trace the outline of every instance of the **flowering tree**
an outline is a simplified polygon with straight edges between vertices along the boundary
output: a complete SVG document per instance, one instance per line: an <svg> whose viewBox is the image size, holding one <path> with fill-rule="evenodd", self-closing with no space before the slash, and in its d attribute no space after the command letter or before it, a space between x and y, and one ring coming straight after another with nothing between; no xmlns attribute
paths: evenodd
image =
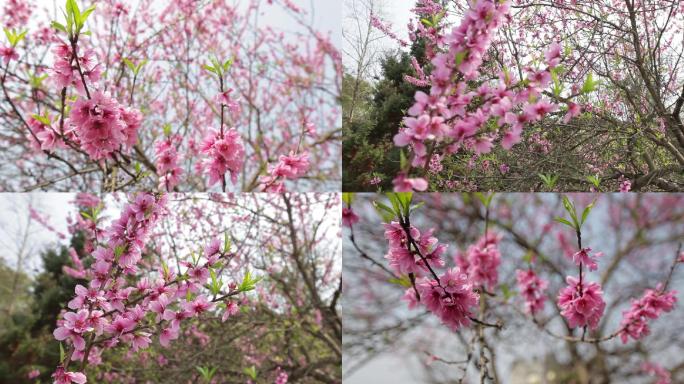
<svg viewBox="0 0 684 384"><path fill-rule="evenodd" d="M684 233L683 210L670 208L681 203L681 197L661 195L581 195L565 197L546 195L425 195L413 198L410 193L388 194L389 202L378 196L346 195L343 216L349 238L345 245L345 285L344 289L345 351L357 357L344 368L351 374L387 343L424 362L421 377L435 381L486 382L514 382L532 374L544 376L550 381L583 383L640 380L655 375L658 383L678 382L684 373L677 340L680 336L671 322L682 314L677 303L677 287L681 287L680 263L684 262L681 240ZM376 225L383 220L384 231ZM456 242L458 250L448 247Z"/></svg>
<svg viewBox="0 0 684 384"><path fill-rule="evenodd" d="M411 46L411 70L404 75L404 82L414 87L414 100L408 105L393 137L394 145L400 149L398 174L384 181L368 176L365 190L378 184L396 191L423 190L559 190L682 190L682 139L681 107L684 102L680 59L684 51L680 33L684 25L684 14L678 1L603 1L581 2L509 1L453 1L419 0L412 10L414 15L408 26L409 38L405 39L393 31L392 26L373 14L369 15L375 27L402 46Z"/></svg>
<svg viewBox="0 0 684 384"><path fill-rule="evenodd" d="M337 313L341 287L339 225L331 213L339 210L339 198L333 194L282 194L275 199L257 195L225 196L141 193L127 197L115 195L102 200L92 195L79 194L74 201L77 211L69 220L69 232L83 238L80 248L70 248L70 262L63 266L64 273L77 281L71 298L66 302L52 333L61 352L58 364L52 371L30 370L30 379L51 377L55 383L117 382L147 381L168 383L170 370L177 371L172 380L199 380L209 383L225 382L231 377L250 382L340 382L341 346L341 321Z"/></svg>
<svg viewBox="0 0 684 384"><path fill-rule="evenodd" d="M316 30L305 8L290 0L237 2L212 1L159 3L149 0L132 3L105 1L87 7L72 0L53 15L24 1L7 0L2 8L6 40L0 43L2 99L1 103L3 168L1 189L6 190L41 189L103 191L157 189L166 191L219 189L283 191L289 183L300 189L333 189L339 179L339 135L337 106L339 57L327 31ZM281 25L260 21L264 17L289 21Z"/></svg>

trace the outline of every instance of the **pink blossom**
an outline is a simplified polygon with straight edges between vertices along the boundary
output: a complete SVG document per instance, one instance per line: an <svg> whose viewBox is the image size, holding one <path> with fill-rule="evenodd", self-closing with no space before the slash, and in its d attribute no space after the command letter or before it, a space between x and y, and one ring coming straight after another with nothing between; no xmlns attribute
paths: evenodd
<svg viewBox="0 0 684 384"><path fill-rule="evenodd" d="M459 268L454 268L445 272L440 278L442 287L438 286L436 281L425 278L415 285L420 294L422 303L430 311L440 318L444 324L454 331L470 324L470 319L473 315L473 308L476 308L479 302L479 297L473 290L473 285L466 274L462 272Z"/></svg>
<svg viewBox="0 0 684 384"><path fill-rule="evenodd" d="M222 316L222 322L224 322L231 316L232 316L236 315L239 311L239 305L234 301L230 300L225 303L226 307L226 308Z"/></svg>
<svg viewBox="0 0 684 384"><path fill-rule="evenodd" d="M81 334L92 331L94 329L89 319L89 313L87 309L82 309L77 312L67 312L63 317L62 325L55 329L53 332L54 337L58 340L64 340L68 338L73 342L74 346L77 350L83 350L85 347L85 341Z"/></svg>
<svg viewBox="0 0 684 384"><path fill-rule="evenodd" d="M631 189L631 182L632 181L624 179L626 180L621 181L619 187L619 192L621 192L625 193L630 191Z"/></svg>
<svg viewBox="0 0 684 384"><path fill-rule="evenodd" d="M447 245L438 243L438 239L432 235L433 231L429 230L422 234L417 228L411 226L409 230L413 243L410 243L408 238L401 225L397 222L393 222L385 225L385 237L389 242L390 248L385 258L388 259L391 268L399 274L416 273L414 274L421 275L428 270L422 258L418 254L415 249L416 244L424 259L432 265L443 266L444 262L442 256L446 249ZM411 251L407 248L411 245Z"/></svg>
<svg viewBox="0 0 684 384"><path fill-rule="evenodd" d="M476 244L469 247L466 253L462 254L458 253L455 257L455 261L462 271L468 274L475 286L487 287L492 290L496 285L498 280L498 268L500 264L500 253L498 249L498 244L500 237L490 232L487 237L480 238Z"/></svg>
<svg viewBox="0 0 684 384"><path fill-rule="evenodd" d="M590 248L584 248L579 251L573 254L572 257L573 262L578 266L583 265L587 266L590 271L594 271L597 270L598 266L596 261L599 257L603 256L603 252L597 252L592 255L589 253L593 250Z"/></svg>
<svg viewBox="0 0 684 384"><path fill-rule="evenodd" d="M394 189L395 192L409 192L414 190L419 191L424 191L427 189L428 185L427 181L422 178L407 178L404 173L400 173L393 181Z"/></svg>
<svg viewBox="0 0 684 384"><path fill-rule="evenodd" d="M6 66L9 64L10 60L16 60L20 57L16 51L13 47L7 46L5 47L0 47L0 55L3 59L4 63Z"/></svg>
<svg viewBox="0 0 684 384"><path fill-rule="evenodd" d="M205 138L202 144L201 149L202 153L208 156L201 164L201 167L209 177L209 185L213 185L218 182L224 182L226 173L229 173L233 184L237 183L237 177L244 163L245 151L242 139L235 128L231 128L222 134L218 131L212 130Z"/></svg>
<svg viewBox="0 0 684 384"><path fill-rule="evenodd" d="M344 226L353 227L351 226L359 221L359 217L349 208L343 207L342 210L342 223Z"/></svg>
<svg viewBox="0 0 684 384"><path fill-rule="evenodd" d="M83 384L87 382L87 378L83 373L79 372L66 372L64 368L61 366L53 373L52 377L54 378L54 384L69 384L74 383L79 384Z"/></svg>
<svg viewBox="0 0 684 384"><path fill-rule="evenodd" d="M548 281L545 280L536 275L532 269L526 270L516 270L516 276L522 298L524 298L525 302L526 311L533 315L543 310L546 299L544 291L548 286Z"/></svg>
<svg viewBox="0 0 684 384"><path fill-rule="evenodd" d="M288 374L284 371L280 370L280 368L278 368L278 372L275 382L274 380L274 384L287 384L288 380Z"/></svg>
<svg viewBox="0 0 684 384"><path fill-rule="evenodd" d="M179 329L180 328L171 326L172 327L164 328L160 333L159 338L160 344L164 347L168 347L171 340L176 340L179 336Z"/></svg>
<svg viewBox="0 0 684 384"><path fill-rule="evenodd" d="M220 93L216 96L216 100L219 105L223 105L227 107L231 114L235 116L239 115L241 110L240 106L237 100L232 99L230 95L232 93L233 89L228 89L227 91Z"/></svg>
<svg viewBox="0 0 684 384"><path fill-rule="evenodd" d="M149 333L145 332L139 332L134 335L132 340L131 343L132 349L135 353L136 352L140 349L144 349L148 347L151 342L150 335Z"/></svg>
<svg viewBox="0 0 684 384"><path fill-rule="evenodd" d="M581 109L579 105L575 103L569 102L568 101L567 107L568 105L568 109L563 119L563 123L568 123L571 119L581 114Z"/></svg>
<svg viewBox="0 0 684 384"><path fill-rule="evenodd" d="M291 153L287 156L281 155L278 163L270 172L273 177L280 177L294 179L303 176L309 168L309 155L306 151L298 155Z"/></svg>
<svg viewBox="0 0 684 384"><path fill-rule="evenodd" d="M212 309L214 305L213 303L207 301L207 299L204 295L200 295L194 300L183 305L183 309L191 316L197 316L207 311Z"/></svg>
<svg viewBox="0 0 684 384"><path fill-rule="evenodd" d="M597 328L606 306L602 296L603 294L600 284L593 282L585 282L580 286L578 279L569 275L566 279L568 286L560 290L558 298L558 304L561 310L561 314L568 322L568 326L571 328L588 326L593 330Z"/></svg>
<svg viewBox="0 0 684 384"><path fill-rule="evenodd" d="M674 307L677 300L676 295L676 291L663 292L660 286L655 290L649 288L639 300L632 300L630 309L623 312L623 318L621 324L620 336L623 343L627 343L629 336L637 341L650 333L648 320L655 320L665 312L670 312Z"/></svg>
<svg viewBox="0 0 684 384"><path fill-rule="evenodd" d="M545 53L545 61L549 67L555 67L560 64L561 58L561 46L557 42L553 42L549 47Z"/></svg>
<svg viewBox="0 0 684 384"><path fill-rule="evenodd" d="M656 363L650 362L644 362L641 367L641 370L645 373L656 377L657 381L653 384L672 384L671 377L671 373L664 368L660 365Z"/></svg>
<svg viewBox="0 0 684 384"><path fill-rule="evenodd" d="M98 90L92 94L92 99L78 99L71 108L70 123L75 126L75 132L84 150L95 160L106 158L121 147L130 148L136 139L137 126L139 126L138 111L124 111L114 99Z"/></svg>
<svg viewBox="0 0 684 384"><path fill-rule="evenodd" d="M220 239L218 238L214 238L204 249L204 253L205 257L210 258L218 254L220 254L221 250L221 248L220 250L222 244Z"/></svg>
<svg viewBox="0 0 684 384"><path fill-rule="evenodd" d="M127 317L121 315L117 315L112 322L112 323L105 327L105 331L116 336L120 336L133 330L136 325L135 321Z"/></svg>
<svg viewBox="0 0 684 384"><path fill-rule="evenodd" d="M38 369L34 369L30 371L29 371L27 375L28 379L32 380L33 379L37 378L40 376L40 372Z"/></svg>

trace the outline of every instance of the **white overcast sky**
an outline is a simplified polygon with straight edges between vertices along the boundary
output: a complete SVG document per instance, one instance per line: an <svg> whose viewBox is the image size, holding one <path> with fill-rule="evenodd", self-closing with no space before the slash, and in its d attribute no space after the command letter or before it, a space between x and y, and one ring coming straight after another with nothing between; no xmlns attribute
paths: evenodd
<svg viewBox="0 0 684 384"><path fill-rule="evenodd" d="M293 3L307 11L311 18L312 24L315 29L322 31L331 31L333 42L338 47L341 43L341 32L342 28L341 19L342 5L341 1L335 0L291 0ZM279 6L267 6L266 1L261 0L263 4L260 8L264 11L261 20L264 25L268 24L276 29L280 29L288 31L302 31L301 27L293 21L291 17ZM35 0L31 3L37 8L46 8L52 11L60 9L64 7L65 1L61 0ZM241 0L226 0L231 4L247 4L247 1ZM79 0L78 2L82 9L82 4L91 4L92 1ZM134 5L138 2L134 0L124 0L123 3ZM8 0L0 0L0 4L4 7Z"/></svg>

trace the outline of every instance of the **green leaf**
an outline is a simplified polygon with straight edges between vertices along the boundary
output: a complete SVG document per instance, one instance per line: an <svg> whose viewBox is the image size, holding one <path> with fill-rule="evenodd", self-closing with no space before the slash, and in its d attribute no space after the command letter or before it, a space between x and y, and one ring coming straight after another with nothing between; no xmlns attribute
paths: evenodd
<svg viewBox="0 0 684 384"><path fill-rule="evenodd" d="M538 174L538 175L542 180L547 188L552 189L556 186L559 176L557 175L550 175Z"/></svg>
<svg viewBox="0 0 684 384"><path fill-rule="evenodd" d="M566 225L574 229L575 229L574 225L571 222L564 218L558 217L557 217L553 219L558 222Z"/></svg>
<svg viewBox="0 0 684 384"><path fill-rule="evenodd" d="M221 280L218 280L215 272L213 268L209 268L209 270L211 278L211 288L212 294L216 295L220 292L221 286L222 285L220 281Z"/></svg>
<svg viewBox="0 0 684 384"><path fill-rule="evenodd" d="M599 188L601 181L600 177L597 175L589 175L591 176L587 176L586 178L594 187Z"/></svg>
<svg viewBox="0 0 684 384"><path fill-rule="evenodd" d="M139 73L142 68L148 61L147 59L144 59L136 66L135 71L136 76Z"/></svg>
<svg viewBox="0 0 684 384"><path fill-rule="evenodd" d="M396 214L393 209L383 203L378 201L374 201L373 204L376 210L380 215L383 219L383 221L388 223L392 221L396 216Z"/></svg>
<svg viewBox="0 0 684 384"><path fill-rule="evenodd" d="M462 52L458 52L455 56L455 66L458 67L463 61L466 57L468 53L467 51L460 51Z"/></svg>
<svg viewBox="0 0 684 384"><path fill-rule="evenodd" d="M242 371L247 375L253 380L256 380L257 376L257 372L255 366L251 366L251 367L242 369L244 370Z"/></svg>
<svg viewBox="0 0 684 384"><path fill-rule="evenodd" d="M407 159L403 149L401 149L400 152L400 168L401 170L405 170L407 165Z"/></svg>
<svg viewBox="0 0 684 384"><path fill-rule="evenodd" d="M123 58L122 60L132 72L135 72L135 68L136 68L135 64L133 62L127 58Z"/></svg>
<svg viewBox="0 0 684 384"><path fill-rule="evenodd" d="M232 58L227 60L223 63L223 68L224 72L227 72L229 70L233 63L233 59Z"/></svg>
<svg viewBox="0 0 684 384"><path fill-rule="evenodd" d="M210 72L217 74L217 72L215 68L211 66L204 64L206 65L202 65L202 68Z"/></svg>
<svg viewBox="0 0 684 384"><path fill-rule="evenodd" d="M407 275L403 275L399 278L391 278L387 281L390 283L399 285L405 288L409 288L413 286L412 285L410 279Z"/></svg>
<svg viewBox="0 0 684 384"><path fill-rule="evenodd" d="M576 209L574 205L575 204L571 202L568 197L564 195L562 199L563 205L566 211L569 213L573 223L573 228L577 230L580 229L580 224L577 218L577 214Z"/></svg>
<svg viewBox="0 0 684 384"><path fill-rule="evenodd" d="M343 203L347 204L347 206L350 206L352 202L354 194L352 193L347 192L343 192L342 195L342 199Z"/></svg>
<svg viewBox="0 0 684 384"><path fill-rule="evenodd" d="M62 362L63 363L65 359L65 351L62 343L60 341L59 345L60 349L60 362Z"/></svg>
<svg viewBox="0 0 684 384"><path fill-rule="evenodd" d="M121 256L124 252L126 249L126 247L122 245L118 245L115 247L114 254L116 258L117 258Z"/></svg>
<svg viewBox="0 0 684 384"><path fill-rule="evenodd" d="M597 89L598 82L595 82L593 78L593 73L589 72L581 90L581 94L582 92L583 94L592 92Z"/></svg>
<svg viewBox="0 0 684 384"><path fill-rule="evenodd" d="M423 201L419 202L419 203L412 206L411 205L410 212L413 212L423 206L426 203Z"/></svg>
<svg viewBox="0 0 684 384"><path fill-rule="evenodd" d="M529 251L523 256L523 261L527 263L531 263L532 261L533 252Z"/></svg>
<svg viewBox="0 0 684 384"><path fill-rule="evenodd" d="M14 33L10 30L8 28L4 28L4 32L7 39L9 41L10 45L13 45L14 39Z"/></svg>
<svg viewBox="0 0 684 384"><path fill-rule="evenodd" d="M167 123L163 125L163 131L164 135L168 137L171 136L171 124Z"/></svg>
<svg viewBox="0 0 684 384"><path fill-rule="evenodd" d="M40 122L45 125L47 125L49 126L51 122L47 116L40 116L42 115L33 114L32 117L36 120Z"/></svg>
<svg viewBox="0 0 684 384"><path fill-rule="evenodd" d="M413 192L399 192L394 194L396 195L396 196L404 215L404 216L408 216L410 212L410 205L412 200L413 194Z"/></svg>
<svg viewBox="0 0 684 384"><path fill-rule="evenodd" d="M554 86L553 88L553 92L554 96L559 97L563 89L562 83L559 81L558 72L558 67L551 69L551 74Z"/></svg>
<svg viewBox="0 0 684 384"><path fill-rule="evenodd" d="M503 284L502 283L501 288L503 295L505 301L506 299L506 301L511 298L514 294L514 293L507 284Z"/></svg>
<svg viewBox="0 0 684 384"><path fill-rule="evenodd" d="M245 292L253 290L258 282L262 280L262 278L261 277L253 278L251 274L251 271L247 270L242 282L238 288L239 292Z"/></svg>
<svg viewBox="0 0 684 384"><path fill-rule="evenodd" d="M584 224L589 214L593 208L596 200L592 201L588 206L587 205L583 211L581 220L580 225Z"/></svg>
<svg viewBox="0 0 684 384"><path fill-rule="evenodd" d="M230 252L231 244L231 239L227 231L224 234L224 245L223 252L226 253Z"/></svg>
<svg viewBox="0 0 684 384"><path fill-rule="evenodd" d="M84 24L90 14L95 10L96 6L97 5L92 5L84 11L83 12L81 16L81 20Z"/></svg>

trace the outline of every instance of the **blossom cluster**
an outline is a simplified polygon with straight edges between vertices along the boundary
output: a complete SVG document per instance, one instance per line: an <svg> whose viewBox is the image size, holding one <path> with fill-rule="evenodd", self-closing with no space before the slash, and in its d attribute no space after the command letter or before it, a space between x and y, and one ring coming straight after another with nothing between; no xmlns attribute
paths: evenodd
<svg viewBox="0 0 684 384"><path fill-rule="evenodd" d="M73 86L82 95L86 95L84 80L90 81L91 85L99 81L102 71L101 67L97 60L94 50L90 49L85 50L81 56L78 51L78 46L75 52L72 47L64 43L60 43L52 50L54 61L53 65L48 71L49 76L55 86L61 89ZM80 77L82 72L83 78ZM79 74L79 66L81 72Z"/></svg>
<svg viewBox="0 0 684 384"><path fill-rule="evenodd" d="M137 141L137 133L142 121L142 114L135 109L123 107L114 98L98 90L93 93L91 99L80 98L73 104L69 118L69 123L74 126L74 132L83 149L88 153L90 157L96 160L108 158L121 149L130 149Z"/></svg>
<svg viewBox="0 0 684 384"><path fill-rule="evenodd" d="M308 152L303 152L299 154L291 153L287 156L283 155L280 156L279 161L275 166L269 167L269 175L260 177L260 181L263 186L263 191L280 193L285 191L283 180L288 179L295 179L303 176L310 167L309 156Z"/></svg>
<svg viewBox="0 0 684 384"><path fill-rule="evenodd" d="M544 291L548 286L548 282L540 277L531 269L525 270L516 270L516 277L520 290L521 295L525 301L525 307L527 312L533 315L542 311L545 304L546 298Z"/></svg>
<svg viewBox="0 0 684 384"><path fill-rule="evenodd" d="M35 151L50 151L56 148L61 148L66 146L58 133L53 126L53 124L48 121L42 121L33 116L28 118L28 123L30 131L27 137Z"/></svg>
<svg viewBox="0 0 684 384"><path fill-rule="evenodd" d="M134 201L124 207L120 217L114 220L106 232L105 241L93 251L93 264L86 270L79 260L79 268L89 282L88 286L76 285L74 298L68 304L69 311L62 315L53 334L57 340L66 340L72 347L71 353L54 374L55 381L61 383L80 383L82 372L66 372L69 362L79 360L92 365L100 364L102 350L122 344L128 345L134 352L147 347L152 343L152 331L158 331L160 345L164 347L179 337L181 321L202 315L216 307L215 301L225 299L224 321L239 310L238 305L227 298L239 292L235 283L231 283L228 294L212 300L200 291L211 275L210 269L217 266L223 259L233 257L217 238L204 247L203 257L179 263L187 270L181 275L177 275L173 268L165 265L157 266L159 276L156 280L136 279L134 284L125 275L138 276L143 250L155 224L166 212L166 196L143 193L136 196Z"/></svg>
<svg viewBox="0 0 684 384"><path fill-rule="evenodd" d="M653 384L672 384L671 377L671 373L664 368L660 365L656 363L652 362L644 362L641 367L641 371L647 374L654 376L657 380Z"/></svg>
<svg viewBox="0 0 684 384"><path fill-rule="evenodd" d="M583 327L587 326L592 330L598 329L597 328L606 306L600 284L595 282L586 282L569 275L566 279L568 286L561 289L558 298L558 303L562 316L567 320L569 328Z"/></svg>
<svg viewBox="0 0 684 384"><path fill-rule="evenodd" d="M657 289L648 289L640 299L632 301L629 310L623 312L623 317L620 327L620 337L623 343L627 342L630 337L637 341L650 333L648 321L657 319L665 312L670 312L674 307L677 300L676 295L677 291L667 291L666 293L660 285Z"/></svg>
<svg viewBox="0 0 684 384"><path fill-rule="evenodd" d="M215 130L211 130L202 143L201 150L207 157L204 161L197 163L199 171L204 171L209 177L209 185L213 185L219 182L225 182L225 175L229 173L232 183L236 184L238 175L242 167L245 155L245 151L242 139L238 131L233 127L224 132Z"/></svg>
<svg viewBox="0 0 684 384"><path fill-rule="evenodd" d="M160 177L159 182L159 187L169 192L179 183L179 177L183 174L183 170L179 164L179 157L177 149L183 138L179 135L172 135L164 140L160 141L155 144L156 162L156 166L157 172Z"/></svg>
<svg viewBox="0 0 684 384"><path fill-rule="evenodd" d="M432 235L433 230L429 230L422 233L414 226L410 226L408 230L410 238L400 223L394 221L388 224L384 224L385 230L384 234L389 243L389 251L385 257L389 262L390 268L398 274L405 274L412 273L418 276L422 276L428 271L428 267L425 262L426 261L432 266L444 267L444 261L442 257L448 245L438 243L438 239ZM418 250L413 248L417 244Z"/></svg>
<svg viewBox="0 0 684 384"><path fill-rule="evenodd" d="M460 24L447 33L435 27L426 28L419 22L420 32L427 45L426 51L432 67L428 80L430 92L416 91L415 100L403 122L404 127L394 137L395 145L401 147L410 146L413 155L411 167L425 167L435 154L443 157L463 149L470 150L478 155L490 152L496 140L500 138L502 147L508 149L520 142L524 125L539 121L546 115L557 110L559 106L541 97L543 90L551 84L553 71L561 62L561 46L555 42L550 45L544 56L545 67L538 69L528 68L525 80L516 81L508 71L502 69L498 74L498 82L477 82L477 88L471 89L472 81L480 76L479 69L498 28L509 18L509 1L484 0L471 3ZM407 170L405 168L397 177L401 183L395 181L395 190L400 191L412 187L405 183ZM580 114L580 107L570 102L566 116L567 120ZM413 62L417 74L422 78L411 80L415 82L423 82L423 70ZM424 181L416 184L423 190Z"/></svg>
<svg viewBox="0 0 684 384"><path fill-rule="evenodd" d="M140 304L126 311L125 303L136 288L126 286L127 282L122 275L136 273L137 269L136 265L141 258L142 250L152 228L157 220L163 215L166 197L140 193L131 204L126 205L121 215L106 231L108 241L106 246L99 246L93 253L95 261L86 275L90 281L88 288L78 284L75 290L76 296L67 304L72 312L66 312L58 322L58 326L53 333L57 340L66 340L73 345L73 351L68 360L63 363L52 376L60 383L85 382L85 375L80 382L80 373L64 372L70 360L83 360L86 356L86 337L93 337L105 334L111 337L106 342L106 346L115 346L120 340L132 344L135 349L146 346L150 341L146 332L133 333L135 326L144 318L144 311ZM93 347L88 352L88 363L98 363L100 350Z"/></svg>
<svg viewBox="0 0 684 384"><path fill-rule="evenodd" d="M476 286L491 289L495 288L498 280L498 268L501 262L500 253L498 246L501 237L491 232L478 240L475 244L470 246L465 253L456 253L455 258L456 264L467 274Z"/></svg>
<svg viewBox="0 0 684 384"><path fill-rule="evenodd" d="M411 274L418 277L415 282L414 287L407 289L403 299L408 302L409 308L414 308L421 304L440 319L445 325L454 330L470 325L470 319L473 315L472 309L479 304L479 296L474 290L475 286L468 274L458 268L450 269L440 276L433 275L432 267L445 267L442 257L448 245L439 243L438 239L432 235L434 231L430 230L421 233L415 226L409 226L405 229L401 223L393 222L384 225L385 229L385 237L389 243L389 252L385 257L389 260L390 268L400 275Z"/></svg>
<svg viewBox="0 0 684 384"><path fill-rule="evenodd" d="M474 315L473 310L479 305L479 294L474 291L475 287L469 276L457 267L448 270L439 277L439 281L428 278L423 278L416 282L416 289L420 296L420 301L426 308L440 319L444 325L455 331L471 324L471 319ZM413 289L409 289L404 293L404 298L409 304L409 308L414 308L419 304Z"/></svg>

